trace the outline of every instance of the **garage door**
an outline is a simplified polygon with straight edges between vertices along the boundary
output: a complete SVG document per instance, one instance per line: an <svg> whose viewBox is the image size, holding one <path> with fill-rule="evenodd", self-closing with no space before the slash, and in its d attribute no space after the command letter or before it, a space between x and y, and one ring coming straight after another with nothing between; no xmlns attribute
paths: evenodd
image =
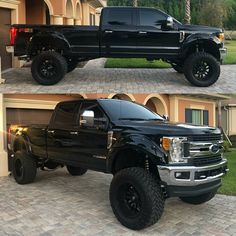
<svg viewBox="0 0 236 236"><path fill-rule="evenodd" d="M12 67L12 56L6 52L6 45L9 45L9 39L10 41L9 34L10 27L11 21L11 10L3 8L0 8L0 53L2 60L2 70L4 70Z"/></svg>
<svg viewBox="0 0 236 236"><path fill-rule="evenodd" d="M8 108L7 111L7 125L8 127L13 124L16 125L22 125L41 124L49 124L50 119L53 112L52 110L45 110L25 109L16 109Z"/></svg>

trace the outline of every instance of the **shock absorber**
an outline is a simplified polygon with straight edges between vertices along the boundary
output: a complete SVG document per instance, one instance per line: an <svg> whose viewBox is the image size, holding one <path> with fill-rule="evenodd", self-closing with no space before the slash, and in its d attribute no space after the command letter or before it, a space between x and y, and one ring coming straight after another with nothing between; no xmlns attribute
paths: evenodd
<svg viewBox="0 0 236 236"><path fill-rule="evenodd" d="M149 161L148 156L146 156L145 163L145 168L148 172L150 168L149 169L150 165L149 167Z"/></svg>

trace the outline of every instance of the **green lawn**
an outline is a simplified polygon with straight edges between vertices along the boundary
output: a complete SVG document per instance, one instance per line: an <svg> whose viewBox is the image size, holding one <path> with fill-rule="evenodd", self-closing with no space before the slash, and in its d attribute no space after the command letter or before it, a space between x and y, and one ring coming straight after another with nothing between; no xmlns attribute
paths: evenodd
<svg viewBox="0 0 236 236"><path fill-rule="evenodd" d="M236 149L232 150L231 151L231 152L226 153L226 156L228 160L228 167L230 170L226 176L224 178L223 176L222 186L219 191L219 193L227 195L232 195L236 196Z"/></svg>
<svg viewBox="0 0 236 236"><path fill-rule="evenodd" d="M135 58L129 59L131 58L125 59L115 58L111 58L109 59L108 59L105 65L105 68L169 68L171 67L169 64L162 61L148 61L145 59ZM226 43L225 44L228 49L228 54L225 60L224 64L236 64L236 40L232 40L230 41L226 41Z"/></svg>
<svg viewBox="0 0 236 236"><path fill-rule="evenodd" d="M236 64L236 40L232 40L230 41L226 41L225 46L226 46L228 50L228 54L226 58L225 59L224 65L225 64Z"/></svg>

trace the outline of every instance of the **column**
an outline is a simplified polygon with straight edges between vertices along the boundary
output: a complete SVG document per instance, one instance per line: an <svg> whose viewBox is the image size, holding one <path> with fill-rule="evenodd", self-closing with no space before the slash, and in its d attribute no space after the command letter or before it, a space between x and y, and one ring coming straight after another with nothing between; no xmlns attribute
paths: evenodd
<svg viewBox="0 0 236 236"><path fill-rule="evenodd" d="M63 16L59 15L54 15L53 18L53 24L56 25L63 25Z"/></svg>
<svg viewBox="0 0 236 236"><path fill-rule="evenodd" d="M66 18L66 24L69 25L74 25L74 18Z"/></svg>
<svg viewBox="0 0 236 236"><path fill-rule="evenodd" d="M4 176L8 176L9 172L8 171L8 156L4 146L5 135L6 127L6 113L3 102L3 94L0 94L0 177Z"/></svg>
<svg viewBox="0 0 236 236"><path fill-rule="evenodd" d="M1 72L1 55L0 58L0 84L6 83L5 82L5 81L6 80L2 79L1 74L2 70Z"/></svg>
<svg viewBox="0 0 236 236"><path fill-rule="evenodd" d="M77 25L82 25L82 20L80 19L75 19L74 24Z"/></svg>

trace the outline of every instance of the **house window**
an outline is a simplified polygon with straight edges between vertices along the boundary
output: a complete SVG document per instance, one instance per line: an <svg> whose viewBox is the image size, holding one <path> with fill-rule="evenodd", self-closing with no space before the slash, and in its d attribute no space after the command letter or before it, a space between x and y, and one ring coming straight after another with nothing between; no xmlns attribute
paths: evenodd
<svg viewBox="0 0 236 236"><path fill-rule="evenodd" d="M90 14L90 25L92 26L96 24L95 19L95 15L91 13Z"/></svg>
<svg viewBox="0 0 236 236"><path fill-rule="evenodd" d="M196 125L209 125L209 112L208 110L192 109L186 109L185 112L185 122L188 123Z"/></svg>

